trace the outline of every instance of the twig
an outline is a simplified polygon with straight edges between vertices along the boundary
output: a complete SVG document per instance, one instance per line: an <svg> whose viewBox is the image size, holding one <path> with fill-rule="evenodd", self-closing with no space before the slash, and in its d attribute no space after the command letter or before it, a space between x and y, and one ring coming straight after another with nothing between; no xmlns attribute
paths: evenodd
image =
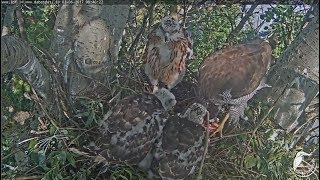
<svg viewBox="0 0 320 180"><path fill-rule="evenodd" d="M94 78L84 74L74 71L69 70L71 71L69 72L83 77L84 77L89 79L95 82L96 83L97 83L102 86L108 88L106 84Z"/></svg>
<svg viewBox="0 0 320 180"><path fill-rule="evenodd" d="M193 3L193 5L194 3L196 8L197 7L198 7L202 5L206 5L204 4L208 1L206 0L201 0L200 2L195 1L197 0L194 0ZM198 3L196 4L195 5L196 2Z"/></svg>
<svg viewBox="0 0 320 180"><path fill-rule="evenodd" d="M87 132L91 131L93 128L89 128L91 129L86 130L80 134L80 135L75 138L69 143L67 147L70 147L68 146L72 145L72 143L78 139Z"/></svg>
<svg viewBox="0 0 320 180"><path fill-rule="evenodd" d="M108 101L108 104L110 104L114 101L120 98L121 92L122 94L122 89L120 89L120 91L113 97Z"/></svg>
<svg viewBox="0 0 320 180"><path fill-rule="evenodd" d="M76 160L75 163L83 161L87 161L89 159L79 159L81 160ZM64 169L68 166L73 164L69 163L60 168L60 169ZM54 167L47 172L45 173L48 174L54 170L54 169L58 167Z"/></svg>
<svg viewBox="0 0 320 180"><path fill-rule="evenodd" d="M310 133L318 129L319 129L319 125L309 130Z"/></svg>
<svg viewBox="0 0 320 180"><path fill-rule="evenodd" d="M197 74L190 69L188 65L187 64L186 68L193 79L197 79Z"/></svg>
<svg viewBox="0 0 320 180"><path fill-rule="evenodd" d="M11 153L2 158L1 159L2 162L6 159L10 157L12 155L21 150L19 149L14 149L16 150L11 150Z"/></svg>
<svg viewBox="0 0 320 180"><path fill-rule="evenodd" d="M287 90L288 84L286 84L286 85L278 97L274 102L272 106L269 109L265 115L262 119L258 124L254 130L252 131L252 135L250 139L247 144L249 144L252 140L254 136L254 135L258 129L263 123L267 118L271 112L274 108L277 102L278 102L285 92ZM247 147L243 156L241 163L243 165L245 157L247 153L249 148Z"/></svg>
<svg viewBox="0 0 320 180"><path fill-rule="evenodd" d="M237 26L236 27L229 35L227 39L227 42L225 43L231 43L233 41L234 37L236 37L244 26L245 24L249 19L255 9L258 5L259 4L256 4L252 5L246 14L241 20Z"/></svg>
<svg viewBox="0 0 320 180"><path fill-rule="evenodd" d="M140 30L133 41L129 49L129 55L131 55L134 49L138 43L140 39L140 37L144 32L146 28L147 23L147 19L151 17L149 16L152 16L153 12L152 14L154 8L156 4L156 1L154 0L148 9L148 12L146 16L145 14L145 16L142 23Z"/></svg>
<svg viewBox="0 0 320 180"><path fill-rule="evenodd" d="M45 114L48 118L53 126L55 126L56 129L59 130L59 128L53 120L46 110L43 106L41 102L39 97L38 96L36 92L32 87L31 89L35 96L37 100L40 107Z"/></svg>
<svg viewBox="0 0 320 180"><path fill-rule="evenodd" d="M305 15L302 22L300 28L300 32L305 26L306 28L306 24L308 23L309 20L310 22L310 18L309 18L312 13L313 13L313 8L311 7L313 6L309 7L309 9Z"/></svg>
<svg viewBox="0 0 320 180"><path fill-rule="evenodd" d="M90 156L89 153L84 152L79 150L75 148L68 148L68 151L80 156L83 156L89 158L93 158L96 156Z"/></svg>
<svg viewBox="0 0 320 180"><path fill-rule="evenodd" d="M183 2L183 19L182 24L184 28L185 26L187 13L189 12L187 12L188 8L187 6L188 6L185 0Z"/></svg>
<svg viewBox="0 0 320 180"><path fill-rule="evenodd" d="M307 127L306 125L307 128L308 127L312 120L316 120L314 118L318 116L316 115L310 117L305 121L307 122L305 122L296 129L293 134L297 134L299 130L303 128L304 127L306 127L304 126L308 123ZM308 129L306 128L304 129Z"/></svg>
<svg viewBox="0 0 320 180"><path fill-rule="evenodd" d="M262 26L263 25L264 25L266 21L264 19L255 29L256 32L259 32Z"/></svg>
<svg viewBox="0 0 320 180"><path fill-rule="evenodd" d="M208 149L209 141L209 119L210 115L208 110L207 112L206 123L206 134L205 139L204 150L203 155L199 169L198 176L197 174L197 179L201 179L201 176L203 168L204 163Z"/></svg>
<svg viewBox="0 0 320 180"><path fill-rule="evenodd" d="M53 126L55 127L57 131L61 133L59 128L53 119L49 114L45 108L43 106L38 96L37 95L37 94L34 89L35 88L31 88L31 89L35 96L37 100L40 107L47 117ZM63 138L62 140L63 142L66 147L68 147L67 144Z"/></svg>
<svg viewBox="0 0 320 180"><path fill-rule="evenodd" d="M214 143L223 139L227 138L234 137L242 135L251 134L253 133L253 131L250 131L246 132L238 133L236 134L224 135L220 138L221 137L217 137L210 140L214 140L215 141L210 141L210 143Z"/></svg>
<svg viewBox="0 0 320 180"><path fill-rule="evenodd" d="M234 168L239 174L240 175L232 176L228 175L228 173L227 174L220 174L224 177L242 177L242 179L245 179L243 172L241 172L241 168L237 168L237 166L233 166L232 168ZM223 159L222 161L218 161L219 168L220 167L224 168L227 172L228 172L228 167L230 167L229 163L228 165Z"/></svg>
<svg viewBox="0 0 320 180"><path fill-rule="evenodd" d="M19 27L21 38L25 41L27 41L27 36L25 28L25 25L23 17L21 10L21 4L20 0L17 0L17 4L16 15Z"/></svg>
<svg viewBox="0 0 320 180"><path fill-rule="evenodd" d="M59 128L62 130L69 130L82 131L88 131L88 129L76 128L71 127L67 127L65 128ZM95 131L90 131L93 132L97 132Z"/></svg>
<svg viewBox="0 0 320 180"><path fill-rule="evenodd" d="M15 180L26 180L39 179L43 178L43 176L39 176L35 175L33 176L26 176L16 177Z"/></svg>
<svg viewBox="0 0 320 180"><path fill-rule="evenodd" d="M268 177L264 174L262 174L258 172L248 169L247 168L248 171L256 174L259 175L266 177ZM223 161L225 162L233 165L234 166L240 167L240 168L242 167L232 162L227 161Z"/></svg>
<svg viewBox="0 0 320 180"><path fill-rule="evenodd" d="M70 102L66 95L67 95L60 83L61 81L62 83L62 73L56 65L57 64L55 59L47 50L33 46L32 46L35 51L33 52L37 52L39 57L42 57L43 55L47 58L47 57L51 59L52 61L49 60L44 60L44 58L40 58L39 59L46 67L46 68L50 73L52 81L52 83L53 93L56 98L55 99L57 106L59 115L59 119L61 123L61 115L62 111L66 118L72 122L78 127L80 127L76 122L69 118L70 114L71 111L72 113L72 109L70 106Z"/></svg>
<svg viewBox="0 0 320 180"><path fill-rule="evenodd" d="M24 143L34 139L38 139L40 137L32 137L34 138L30 138L22 141L16 144L20 145Z"/></svg>
<svg viewBox="0 0 320 180"><path fill-rule="evenodd" d="M303 127L305 127L302 132L302 133L299 134L296 141L292 146L294 149L298 144L303 143L303 142L306 138L306 137L311 134L309 130L310 128L310 124L311 126L315 123L316 119L312 118L310 119L309 119L296 130L293 134L299 133L297 132Z"/></svg>
<svg viewBox="0 0 320 180"><path fill-rule="evenodd" d="M42 131L38 131L32 130L29 132L32 134L41 135L39 134L44 134L49 132L49 130Z"/></svg>
<svg viewBox="0 0 320 180"><path fill-rule="evenodd" d="M121 89L128 90L136 94L139 94L139 92L136 91L135 90L128 87L124 87L124 86L122 87L122 86L120 87ZM127 80L125 84L127 86L128 82ZM128 80L128 79L127 79Z"/></svg>
<svg viewBox="0 0 320 180"><path fill-rule="evenodd" d="M39 167L39 165L37 165L31 168L26 172L24 173L27 174L31 172Z"/></svg>

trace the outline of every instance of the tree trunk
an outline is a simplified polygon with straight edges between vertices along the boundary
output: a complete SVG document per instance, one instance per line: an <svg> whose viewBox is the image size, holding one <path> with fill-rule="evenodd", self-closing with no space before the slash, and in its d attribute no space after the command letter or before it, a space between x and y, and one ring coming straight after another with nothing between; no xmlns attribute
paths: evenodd
<svg viewBox="0 0 320 180"><path fill-rule="evenodd" d="M281 92L286 88L279 101L275 104L274 111L274 118L278 124L289 132L297 126L302 124L305 120L301 118L306 108L317 95L319 91L319 13L319 9L316 5L314 12L315 16L312 20L300 33L292 43L282 54L279 58L277 64L270 69L267 79L267 82L273 87L266 91L267 101L273 103L279 97Z"/></svg>
<svg viewBox="0 0 320 180"><path fill-rule="evenodd" d="M54 29L55 35L49 53L44 50L34 51L25 41L13 36L3 36L1 40L1 75L10 71L17 71L22 74L35 90L39 98L43 110L61 119L61 114L71 113L69 105L72 105L69 97L82 96L90 96L97 100L105 94L108 94L107 82L109 75L109 69L117 60L123 33L128 18L129 10L129 5L105 5L101 6L95 5L63 5L58 13ZM41 52L41 55L37 56L33 52ZM49 59L42 60L42 55ZM7 33L5 29L3 34Z"/></svg>
<svg viewBox="0 0 320 180"><path fill-rule="evenodd" d="M98 99L107 94L108 86L108 80L110 68L117 60L123 33L129 14L129 5L105 5L101 6L95 5L75 5L71 6L67 5L63 5L58 13L54 29L55 33L54 39L51 46L51 50L58 62L60 70L62 70L64 84L70 97L74 100L76 98L80 96L90 96L91 98Z"/></svg>
<svg viewBox="0 0 320 180"><path fill-rule="evenodd" d="M3 18L2 30L2 34L0 35L4 36L10 34L10 28L14 18L14 12L16 8L16 5L11 5L7 7L4 19Z"/></svg>
<svg viewBox="0 0 320 180"><path fill-rule="evenodd" d="M53 100L52 95L53 97L52 89L51 84L52 86L52 81L49 73L40 62L39 58L37 58L29 45L22 40L16 37L12 36L3 36L1 39L1 75L11 71L15 71L22 75L30 84L35 90L40 97L49 105Z"/></svg>

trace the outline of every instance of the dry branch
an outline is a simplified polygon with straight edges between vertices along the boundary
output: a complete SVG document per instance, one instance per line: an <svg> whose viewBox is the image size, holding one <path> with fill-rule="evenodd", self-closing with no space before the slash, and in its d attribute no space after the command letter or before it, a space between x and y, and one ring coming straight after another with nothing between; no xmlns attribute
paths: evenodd
<svg viewBox="0 0 320 180"><path fill-rule="evenodd" d="M21 38L26 41L27 41L27 36L25 28L25 25L23 17L21 10L21 4L20 0L18 0L17 3L16 15L19 27L20 33Z"/></svg>
<svg viewBox="0 0 320 180"><path fill-rule="evenodd" d="M156 0L155 2L154 0L150 6L149 5L148 12L145 16L142 23L140 30L133 41L129 49L129 54L130 56L133 52L133 51L138 43L140 39L140 37L145 31L147 23L147 20L152 16L154 8L156 4Z"/></svg>
<svg viewBox="0 0 320 180"><path fill-rule="evenodd" d="M237 36L244 26L249 19L251 15L252 15L254 10L255 10L258 5L256 4L254 5L252 5L248 11L238 24L235 29L233 29L231 33L229 35L227 39L227 43L232 43L232 42L236 36Z"/></svg>
<svg viewBox="0 0 320 180"><path fill-rule="evenodd" d="M204 162L206 158L206 155L208 150L209 140L210 142L209 135L210 131L209 130L209 119L210 115L208 110L207 112L206 121L206 130L205 139L204 150L202 159L200 164L199 171L197 177L197 179L201 179L201 176L203 168Z"/></svg>

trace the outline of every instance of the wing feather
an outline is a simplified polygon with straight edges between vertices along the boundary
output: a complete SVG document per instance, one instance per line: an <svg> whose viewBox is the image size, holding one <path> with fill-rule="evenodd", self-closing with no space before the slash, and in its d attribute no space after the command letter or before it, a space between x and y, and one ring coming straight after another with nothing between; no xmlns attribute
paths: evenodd
<svg viewBox="0 0 320 180"><path fill-rule="evenodd" d="M218 95L227 90L231 89L231 94L233 98L238 98L249 94L257 88L266 73L271 61L271 48L269 44L262 40L256 40L246 44L241 44L223 49L217 52L213 53L206 57L199 70L200 74L199 79L199 91L200 95L210 98L219 98Z"/></svg>
<svg viewBox="0 0 320 180"><path fill-rule="evenodd" d="M173 88L175 85L181 81L185 73L185 63L186 59L192 55L192 46L193 44L189 33L185 29L181 29L181 30L168 39L166 37L165 33L161 29L159 24L157 24L148 36L147 50L144 56L145 60L145 72L149 78L151 82L156 82L160 81L167 85L169 89Z"/></svg>
<svg viewBox="0 0 320 180"><path fill-rule="evenodd" d="M152 163L152 170L163 178L182 179L186 178L189 174L193 173L193 171L200 161L202 157L204 148L203 146L204 138L204 133L205 131L203 127L199 125L185 119L175 116L169 118L163 130L163 134L158 144L155 155L155 159Z"/></svg>
<svg viewBox="0 0 320 180"><path fill-rule="evenodd" d="M147 154L153 146L154 142L160 134L161 126L166 119L164 113L161 103L154 95L146 94L141 95L130 96L120 101L109 118L105 120L103 128L101 129L102 137L98 140L100 145L102 143L100 154L111 161L124 162L131 164L138 164Z"/></svg>

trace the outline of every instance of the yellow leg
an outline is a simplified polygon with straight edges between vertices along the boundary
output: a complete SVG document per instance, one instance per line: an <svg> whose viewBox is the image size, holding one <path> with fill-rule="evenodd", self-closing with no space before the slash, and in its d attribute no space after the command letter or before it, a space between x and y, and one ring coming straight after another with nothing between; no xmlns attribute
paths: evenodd
<svg viewBox="0 0 320 180"><path fill-rule="evenodd" d="M212 136L213 136L217 133L219 132L221 138L223 135L223 129L226 122L229 118L230 114L228 112L222 121L219 125L219 127L213 132Z"/></svg>

